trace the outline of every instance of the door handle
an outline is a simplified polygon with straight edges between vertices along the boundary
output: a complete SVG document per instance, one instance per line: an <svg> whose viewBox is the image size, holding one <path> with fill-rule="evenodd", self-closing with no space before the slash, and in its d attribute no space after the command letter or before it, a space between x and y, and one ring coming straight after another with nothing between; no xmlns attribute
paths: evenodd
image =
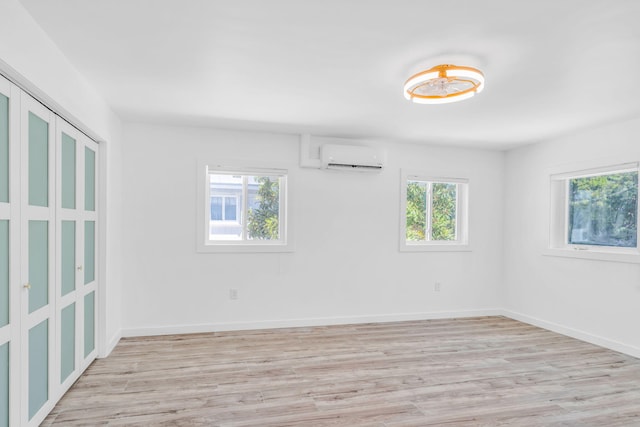
<svg viewBox="0 0 640 427"><path fill-rule="evenodd" d="M78 271L82 271L83 268L82 265L78 266L77 269Z"/></svg>
<svg viewBox="0 0 640 427"><path fill-rule="evenodd" d="M23 288L27 289L31 289L31 284L29 283L27 283L23 285Z"/></svg>

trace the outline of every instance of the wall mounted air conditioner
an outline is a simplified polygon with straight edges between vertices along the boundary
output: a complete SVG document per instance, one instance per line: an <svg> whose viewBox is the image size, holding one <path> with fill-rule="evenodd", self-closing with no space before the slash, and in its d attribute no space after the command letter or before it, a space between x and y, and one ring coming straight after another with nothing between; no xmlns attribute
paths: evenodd
<svg viewBox="0 0 640 427"><path fill-rule="evenodd" d="M341 145L327 144L321 146L320 153L322 168L327 169L342 170L364 172L374 172L381 171L384 167L386 163L386 152L382 149L373 147L346 145Z"/></svg>

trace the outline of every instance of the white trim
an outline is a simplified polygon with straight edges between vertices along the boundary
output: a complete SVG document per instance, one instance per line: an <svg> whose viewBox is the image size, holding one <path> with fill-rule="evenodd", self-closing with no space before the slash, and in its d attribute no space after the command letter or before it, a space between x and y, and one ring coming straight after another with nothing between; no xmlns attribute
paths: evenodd
<svg viewBox="0 0 640 427"><path fill-rule="evenodd" d="M460 183L465 184L469 182L468 178L453 177L449 177L435 176L431 174L420 173L413 171L403 171L405 181L410 180L415 181L435 183L442 183L446 184L451 183Z"/></svg>
<svg viewBox="0 0 640 427"><path fill-rule="evenodd" d="M403 321L460 318L491 316L497 316L502 315L503 310L497 309L480 309L476 310L442 311L370 315L363 315L289 319L243 322L233 322L190 324L171 326L154 326L125 329L121 332L123 337L151 336L194 333L243 330L253 330L283 328L370 323L381 323Z"/></svg>
<svg viewBox="0 0 640 427"><path fill-rule="evenodd" d="M569 327L556 323L547 321L531 316L509 310L503 310L503 316L548 330L573 338L612 350L620 352L640 359L640 347L631 346L618 341L609 339L580 330Z"/></svg>
<svg viewBox="0 0 640 427"><path fill-rule="evenodd" d="M472 252L472 247L468 244L463 244L451 242L437 242L429 241L431 242L419 243L401 243L400 251L403 252Z"/></svg>
<svg viewBox="0 0 640 427"><path fill-rule="evenodd" d="M118 330L105 346L105 348L98 352L97 358L101 358L100 359L108 357L118 344L120 341L123 335L122 334L122 330Z"/></svg>
<svg viewBox="0 0 640 427"><path fill-rule="evenodd" d="M2 327L0 327L0 346L1 346L11 341L12 330L11 329L11 323L8 324Z"/></svg>
<svg viewBox="0 0 640 427"><path fill-rule="evenodd" d="M288 174L288 169L284 168L254 167L247 166L245 167L241 167L229 165L224 165L213 163L206 163L207 171L209 175L213 172L226 175L254 175L277 176L283 176Z"/></svg>
<svg viewBox="0 0 640 427"><path fill-rule="evenodd" d="M10 108L10 133L9 137L10 151L10 211L11 220L9 233L10 245L10 251L20 255L10 258L10 313L11 340L9 362L11 367L9 392L11 396L22 396L22 370L18 368L22 362L21 344L22 328L21 323L23 292L21 279L22 275L22 267L20 257L22 253L22 240L21 236L22 224L20 213L22 202L20 198L21 188L21 139L20 135L21 129L20 123L22 115L21 108L21 91L17 86L11 85L9 108ZM19 423L21 419L21 406L18 399L18 403L10 404L9 415L9 423Z"/></svg>
<svg viewBox="0 0 640 427"><path fill-rule="evenodd" d="M556 180L566 180L576 178L580 178L596 176L609 174L612 172L621 173L637 171L640 166L640 162L627 162L629 163L615 164L604 166L600 166L589 168L584 168L571 171L551 174L551 179Z"/></svg>
<svg viewBox="0 0 640 427"><path fill-rule="evenodd" d="M600 251L592 249L581 249L569 247L562 247L560 248L547 248L541 253L545 256L591 260L607 262L632 263L636 264L640 263L640 252L637 250L630 251L625 253L615 251L616 248L612 248L612 251Z"/></svg>
<svg viewBox="0 0 640 427"><path fill-rule="evenodd" d="M97 240L96 249L96 275L97 285L96 296L97 300L96 309L96 348L99 354L109 354L112 348L107 347L107 326L108 322L107 289L108 280L107 261L107 243L109 238L108 231L107 205L108 185L107 167L109 144L100 144L96 143L96 153L97 157L96 162L96 207L97 211L96 220L96 236ZM122 320L118 318L118 323Z"/></svg>
<svg viewBox="0 0 640 427"><path fill-rule="evenodd" d="M16 88L26 93L43 104L47 108L79 130L90 138L95 141L105 141L100 137L85 126L82 123L77 117L49 96L30 81L24 77L16 70L0 58L0 76L5 78L16 86Z"/></svg>

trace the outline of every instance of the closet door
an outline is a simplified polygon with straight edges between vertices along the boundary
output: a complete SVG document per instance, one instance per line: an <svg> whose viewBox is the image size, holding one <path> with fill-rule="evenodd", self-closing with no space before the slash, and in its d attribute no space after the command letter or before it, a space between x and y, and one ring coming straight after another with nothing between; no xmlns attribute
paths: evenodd
<svg viewBox="0 0 640 427"><path fill-rule="evenodd" d="M59 362L60 374L56 381L60 388L60 393L64 393L78 377L81 359L79 350L82 345L82 340L80 316L82 303L78 286L81 282L82 266L82 242L80 228L82 217L79 213L82 205L82 192L78 190L81 185L81 152L80 132L58 117L56 121L57 157L56 161L57 179L56 221L57 225L56 260L57 269L56 304L56 332L57 354Z"/></svg>
<svg viewBox="0 0 640 427"><path fill-rule="evenodd" d="M19 89L0 76L0 427L16 425L19 418L19 398L20 367L19 288L14 287L20 280L20 265L19 261L20 245L19 237L20 225L18 218L20 203L18 195L20 181L19 172L20 151L17 138L20 130L19 97Z"/></svg>
<svg viewBox="0 0 640 427"><path fill-rule="evenodd" d="M79 297L79 301L82 308L81 320L82 324L82 347L80 353L82 371L97 357L97 349L96 345L97 337L97 296L98 288L97 284L98 272L98 205L97 188L98 166L98 144L83 135L81 139L80 156L80 187L82 195L81 212L80 247L82 248L81 257L82 264L80 281L82 285Z"/></svg>
<svg viewBox="0 0 640 427"><path fill-rule="evenodd" d="M97 259L97 207L98 145L0 75L0 427L39 425L64 393L96 357Z"/></svg>
<svg viewBox="0 0 640 427"><path fill-rule="evenodd" d="M54 115L46 108L29 96L23 93L21 97L21 233L22 238L21 263L22 292L21 305L21 320L22 418L24 425L39 425L53 405L56 381L59 377L59 367L56 363L55 341L56 321L54 309L56 295L55 288L55 173L55 158L56 148Z"/></svg>
<svg viewBox="0 0 640 427"><path fill-rule="evenodd" d="M95 347L96 235L95 186L96 160L96 144L64 120L58 117L56 121L57 157L57 186L56 221L57 225L56 260L57 283L56 288L56 339L60 373L57 383L60 394L64 393L75 381L96 355Z"/></svg>

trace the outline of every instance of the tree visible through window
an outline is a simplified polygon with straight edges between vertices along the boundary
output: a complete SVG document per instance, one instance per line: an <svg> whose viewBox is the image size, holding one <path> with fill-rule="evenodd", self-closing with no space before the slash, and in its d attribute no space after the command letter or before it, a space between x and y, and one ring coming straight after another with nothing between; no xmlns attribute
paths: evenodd
<svg viewBox="0 0 640 427"><path fill-rule="evenodd" d="M422 241L426 240L427 222L427 191L425 182L409 182L407 186L406 230L406 239L410 241Z"/></svg>
<svg viewBox="0 0 640 427"><path fill-rule="evenodd" d="M250 239L273 239L277 240L279 237L279 203L280 195L278 178L266 177L255 177L255 181L259 184L256 197L256 205L248 210L248 230Z"/></svg>
<svg viewBox="0 0 640 427"><path fill-rule="evenodd" d="M568 205L568 243L572 244L619 247L637 247L638 175L637 171L630 172L606 174L569 179Z"/></svg>
<svg viewBox="0 0 640 427"><path fill-rule="evenodd" d="M406 241L455 241L457 237L457 203L458 183L418 181L407 181L406 217Z"/></svg>

